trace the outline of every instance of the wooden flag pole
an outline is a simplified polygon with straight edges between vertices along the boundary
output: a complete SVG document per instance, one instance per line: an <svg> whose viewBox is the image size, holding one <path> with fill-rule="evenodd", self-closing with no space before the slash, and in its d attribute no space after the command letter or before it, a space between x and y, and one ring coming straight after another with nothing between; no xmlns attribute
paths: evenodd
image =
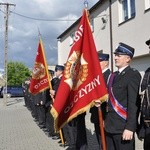
<svg viewBox="0 0 150 150"><path fill-rule="evenodd" d="M65 143L64 136L61 128L59 131L60 138L63 145L65 148ZM53 100L54 103L54 98L52 98ZM51 86L50 88L52 88Z"/></svg>
<svg viewBox="0 0 150 150"><path fill-rule="evenodd" d="M65 148L65 144L64 137L62 131L62 129L60 129L59 132L61 140L61 141Z"/></svg>
<svg viewBox="0 0 150 150"><path fill-rule="evenodd" d="M98 107L99 121L100 130L102 142L102 150L106 150L106 142L104 130L103 121L103 119L101 107L102 106Z"/></svg>

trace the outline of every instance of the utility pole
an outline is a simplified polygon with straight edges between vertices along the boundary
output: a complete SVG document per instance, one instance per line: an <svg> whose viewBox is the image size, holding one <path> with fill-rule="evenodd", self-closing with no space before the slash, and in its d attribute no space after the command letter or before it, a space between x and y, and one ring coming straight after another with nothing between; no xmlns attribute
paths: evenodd
<svg viewBox="0 0 150 150"><path fill-rule="evenodd" d="M0 5L4 5L6 7L4 19L5 19L5 44L4 48L5 46L4 51L4 76L5 84L3 96L4 100L4 106L7 106L7 68L8 54L8 26L9 12L9 7L11 6L15 6L15 4L5 3L0 3Z"/></svg>

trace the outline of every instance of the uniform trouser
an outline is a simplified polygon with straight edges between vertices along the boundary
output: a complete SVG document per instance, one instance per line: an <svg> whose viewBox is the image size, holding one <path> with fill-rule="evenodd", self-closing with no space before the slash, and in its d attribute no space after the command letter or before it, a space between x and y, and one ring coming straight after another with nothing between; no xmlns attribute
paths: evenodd
<svg viewBox="0 0 150 150"><path fill-rule="evenodd" d="M99 123L94 123L95 133L96 131L96 136L100 149L102 149L102 142L100 132L100 128Z"/></svg>
<svg viewBox="0 0 150 150"><path fill-rule="evenodd" d="M24 92L24 99L25 105L27 108L27 96Z"/></svg>
<svg viewBox="0 0 150 150"><path fill-rule="evenodd" d="M144 144L144 150L150 150L150 127L146 127L145 129L145 133Z"/></svg>
<svg viewBox="0 0 150 150"><path fill-rule="evenodd" d="M27 107L30 111L31 107L31 99L29 95L28 94L26 100L27 98Z"/></svg>
<svg viewBox="0 0 150 150"><path fill-rule="evenodd" d="M78 116L77 117L77 133L76 148L78 150L87 150L87 138L86 131L85 120L85 116L86 115L82 114Z"/></svg>
<svg viewBox="0 0 150 150"><path fill-rule="evenodd" d="M38 115L39 121L39 125L41 125L45 126L46 123L45 118L45 107L43 105L39 105L38 108Z"/></svg>
<svg viewBox="0 0 150 150"><path fill-rule="evenodd" d="M107 150L134 150L135 148L135 139L128 141L122 140L122 134L114 134L106 133L106 142Z"/></svg>
<svg viewBox="0 0 150 150"><path fill-rule="evenodd" d="M32 116L35 118L35 110L34 112L35 106L33 100L31 98L30 103L30 107Z"/></svg>
<svg viewBox="0 0 150 150"><path fill-rule="evenodd" d="M37 109L38 106L33 103L32 108L33 108L32 111L32 116L37 120L38 120L38 116Z"/></svg>
<svg viewBox="0 0 150 150"><path fill-rule="evenodd" d="M54 120L50 112L50 107L46 107L46 127L50 134L51 135L55 134L54 133Z"/></svg>
<svg viewBox="0 0 150 150"><path fill-rule="evenodd" d="M68 142L70 147L76 147L76 143L77 131L77 127L72 125L73 126L68 125L69 141L70 142Z"/></svg>

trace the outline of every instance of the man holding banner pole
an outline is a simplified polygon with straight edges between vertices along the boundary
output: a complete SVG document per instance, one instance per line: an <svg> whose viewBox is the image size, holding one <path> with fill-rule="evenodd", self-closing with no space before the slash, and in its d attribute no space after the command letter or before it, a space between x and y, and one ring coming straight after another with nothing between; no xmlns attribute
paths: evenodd
<svg viewBox="0 0 150 150"><path fill-rule="evenodd" d="M134 150L135 148L135 143L134 134L136 130L137 126L137 100L139 92L139 88L141 79L141 76L139 72L135 69L130 67L130 64L134 54L134 48L128 45L123 43L119 43L119 45L115 51L114 53L115 55L114 59L115 61L115 65L118 69L118 71L113 73L110 77L109 79L108 86L109 95L108 106L108 112L106 116L105 123L106 138L107 144L107 149L110 150Z"/></svg>
<svg viewBox="0 0 150 150"><path fill-rule="evenodd" d="M62 76L63 75L64 67L63 65L56 65L55 68L55 77L52 81L52 89L50 89L50 94L51 98L55 101L55 96L57 93L57 91L59 87ZM68 140L67 140L68 138L66 130L67 130L67 125L64 127L59 131L60 135L56 134L57 135L51 138L54 139L59 139L59 135L61 139L62 144L61 142L60 146L64 146L64 147L68 144ZM60 100L61 102L61 99Z"/></svg>
<svg viewBox="0 0 150 150"><path fill-rule="evenodd" d="M102 126L104 129L104 122L106 114L107 104L106 102L105 102L101 104L100 103L95 101L95 106L90 109L91 117L91 119L90 117L92 123L94 123L94 126L97 139L98 143L100 148L102 149L102 142L103 144L102 139L101 132L102 128L99 128ZM109 54L98 52L98 56L99 58L100 64L104 78L106 86L107 86L107 82L109 77L111 73L110 69L109 68ZM104 136L103 138L105 138Z"/></svg>
<svg viewBox="0 0 150 150"><path fill-rule="evenodd" d="M38 43L38 48L37 52L34 66L32 74L32 77L30 81L31 81L30 83L29 92L33 94L34 95L36 95L41 92L45 91L45 90L50 88L51 89L52 89L51 82L50 83L50 78L51 78L48 71L48 66L46 60L44 48L43 43L41 38L40 36L39 45ZM62 139L63 142L63 140L62 134L60 131L60 135Z"/></svg>

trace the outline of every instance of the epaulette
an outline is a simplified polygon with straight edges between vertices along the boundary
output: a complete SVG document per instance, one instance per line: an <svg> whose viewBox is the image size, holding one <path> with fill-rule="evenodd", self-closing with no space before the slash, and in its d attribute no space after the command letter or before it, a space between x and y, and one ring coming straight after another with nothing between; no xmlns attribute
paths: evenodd
<svg viewBox="0 0 150 150"><path fill-rule="evenodd" d="M137 69L133 68L132 69L133 71L137 71Z"/></svg>

